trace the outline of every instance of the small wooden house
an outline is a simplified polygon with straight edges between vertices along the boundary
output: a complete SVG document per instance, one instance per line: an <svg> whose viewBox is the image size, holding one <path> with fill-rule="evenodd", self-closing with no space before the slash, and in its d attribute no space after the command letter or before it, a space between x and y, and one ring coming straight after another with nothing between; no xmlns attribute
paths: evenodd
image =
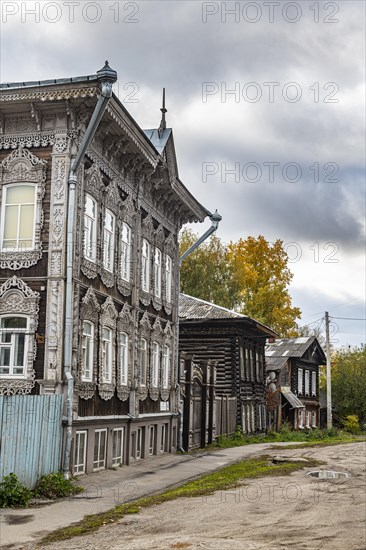
<svg viewBox="0 0 366 550"><path fill-rule="evenodd" d="M265 353L267 380L267 406L269 417L269 425L272 429L279 430L285 421L289 423L293 429L298 430L309 428L316 428L320 426L319 411L319 366L325 364L326 360L325 354L316 337L280 338L266 346Z"/></svg>
<svg viewBox="0 0 366 550"><path fill-rule="evenodd" d="M245 433L263 433L266 429L265 371L264 362L264 351L266 338L276 336L272 330L254 319L208 302L186 295L181 293L179 305L179 352L191 357L204 371L207 365L216 368L214 385L215 401L215 411L213 421L213 438L223 433L234 433L236 426L240 426ZM189 430L193 438L192 425L197 426L192 416L188 424L185 416L185 430ZM194 398L199 399L198 380ZM184 388L185 380L182 371L180 379ZM189 446L195 446L195 442L191 438ZM212 374L210 379L212 385Z"/></svg>

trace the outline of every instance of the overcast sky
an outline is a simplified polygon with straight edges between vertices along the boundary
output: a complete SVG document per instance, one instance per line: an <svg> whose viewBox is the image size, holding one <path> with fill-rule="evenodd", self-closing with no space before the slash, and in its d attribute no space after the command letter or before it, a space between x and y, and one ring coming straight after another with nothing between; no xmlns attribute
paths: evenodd
<svg viewBox="0 0 366 550"><path fill-rule="evenodd" d="M158 127L160 119L161 88L166 86L168 126L173 128L181 180L209 210L218 209L223 218L218 234L225 242L262 234L270 241L280 238L286 245L294 278L290 290L294 304L304 312L300 324L319 323L325 309L334 317L365 318L365 155L364 150L365 114L365 4L363 0L315 1L202 2L197 0L120 2L116 1L5 1L1 1L1 46L0 69L2 82L36 80L94 74L107 60L118 73L116 93L142 128ZM365 322L333 318L332 323L334 345L355 345L365 341Z"/></svg>

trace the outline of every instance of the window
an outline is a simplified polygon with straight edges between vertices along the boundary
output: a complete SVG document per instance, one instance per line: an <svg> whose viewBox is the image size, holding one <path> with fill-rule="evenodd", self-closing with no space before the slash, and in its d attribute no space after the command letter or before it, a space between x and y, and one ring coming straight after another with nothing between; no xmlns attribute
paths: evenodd
<svg viewBox="0 0 366 550"><path fill-rule="evenodd" d="M168 255L166 256L165 271L165 297L167 302L169 303L171 302L172 278L172 258Z"/></svg>
<svg viewBox="0 0 366 550"><path fill-rule="evenodd" d="M311 392L312 396L316 396L317 384L317 378L316 373L314 370L311 375Z"/></svg>
<svg viewBox="0 0 366 550"><path fill-rule="evenodd" d="M306 419L306 428L310 428L310 415L309 411L306 411L305 415Z"/></svg>
<svg viewBox="0 0 366 550"><path fill-rule="evenodd" d="M96 253L97 247L96 243L97 239L97 207L96 202L90 195L86 195L85 198L84 221L84 257L93 262L97 261L96 260Z"/></svg>
<svg viewBox="0 0 366 550"><path fill-rule="evenodd" d="M165 390L169 387L170 363L171 359L171 351L169 346L165 344L163 351L163 355L162 374L162 385Z"/></svg>
<svg viewBox="0 0 366 550"><path fill-rule="evenodd" d="M125 223L122 224L121 247L121 278L129 283L130 279L131 254L131 228Z"/></svg>
<svg viewBox="0 0 366 550"><path fill-rule="evenodd" d="M142 253L141 276L141 282L142 290L149 293L150 285L150 245L146 239L143 239L142 244Z"/></svg>
<svg viewBox="0 0 366 550"><path fill-rule="evenodd" d="M136 447L136 459L141 459L139 458L143 457L143 428L138 428L137 432Z"/></svg>
<svg viewBox="0 0 366 550"><path fill-rule="evenodd" d="M312 427L317 427L316 416L316 412L314 411L312 411Z"/></svg>
<svg viewBox="0 0 366 550"><path fill-rule="evenodd" d="M298 394L301 395L303 394L303 369L299 368L298 371Z"/></svg>
<svg viewBox="0 0 366 550"><path fill-rule="evenodd" d="M158 387L159 376L160 366L160 346L157 342L153 342L152 355L152 364L151 383L152 387Z"/></svg>
<svg viewBox="0 0 366 550"><path fill-rule="evenodd" d="M250 356L250 380L252 381L256 380L254 378L255 358L255 353L253 349L251 349L249 350Z"/></svg>
<svg viewBox="0 0 366 550"><path fill-rule="evenodd" d="M145 338L141 338L140 347L140 381L141 385L146 385L147 360L147 341Z"/></svg>
<svg viewBox="0 0 366 550"><path fill-rule="evenodd" d="M249 349L247 348L245 348L245 361L246 379L249 380L250 380L250 358Z"/></svg>
<svg viewBox="0 0 366 550"><path fill-rule="evenodd" d="M3 316L0 321L0 377L25 377L28 341L27 331L28 325L28 317Z"/></svg>
<svg viewBox="0 0 366 550"><path fill-rule="evenodd" d="M104 238L103 261L103 265L105 269L112 272L113 271L114 253L115 227L115 218L113 214L108 210L106 210L104 222Z"/></svg>
<svg viewBox="0 0 366 550"><path fill-rule="evenodd" d="M34 248L35 225L35 195L36 185L22 184L20 185L10 185L4 187L3 195L1 234L1 249L4 251L16 251L20 252Z"/></svg>
<svg viewBox="0 0 366 550"><path fill-rule="evenodd" d="M128 381L128 335L122 331L120 334L120 379L122 385L127 385Z"/></svg>
<svg viewBox="0 0 366 550"><path fill-rule="evenodd" d="M157 298L161 298L161 270L162 254L160 250L161 249L156 248L155 250L154 263L154 281L155 285L154 289L154 293Z"/></svg>
<svg viewBox="0 0 366 550"><path fill-rule="evenodd" d="M303 426L304 420L304 413L303 409L299 409L301 410L298 410L298 428L301 429L305 426Z"/></svg>
<svg viewBox="0 0 366 550"><path fill-rule="evenodd" d="M242 346L240 346L239 351L239 357L240 373L240 377L243 381L245 377L244 354L244 350Z"/></svg>
<svg viewBox="0 0 366 550"><path fill-rule="evenodd" d="M112 380L112 330L109 328L102 328L102 362L104 382L111 382Z"/></svg>
<svg viewBox="0 0 366 550"><path fill-rule="evenodd" d="M260 370L259 355L258 351L255 351L255 362L256 380L259 381L260 379Z"/></svg>
<svg viewBox="0 0 366 550"><path fill-rule="evenodd" d="M155 450L156 444L155 439L156 441L156 430L155 426L150 426L149 429L149 455L151 455L155 454Z"/></svg>
<svg viewBox="0 0 366 550"><path fill-rule="evenodd" d="M94 348L94 324L88 321L84 321L83 324L82 347L82 380L87 381L92 381L93 377L93 370Z"/></svg>
<svg viewBox="0 0 366 550"><path fill-rule="evenodd" d="M120 428L115 428L113 431L113 442L112 461L112 465L119 466L123 464L124 441L124 427Z"/></svg>
<svg viewBox="0 0 366 550"><path fill-rule="evenodd" d="M74 465L74 474L80 474L85 473L86 467L86 455L87 431L77 431L75 435L75 442Z"/></svg>
<svg viewBox="0 0 366 550"><path fill-rule="evenodd" d="M160 449L161 452L167 452L167 425L165 424L164 423L161 427Z"/></svg>
<svg viewBox="0 0 366 550"><path fill-rule="evenodd" d="M97 470L105 468L106 453L106 449L107 429L101 429L99 430L95 430L94 447L94 451L93 470Z"/></svg>
<svg viewBox="0 0 366 550"><path fill-rule="evenodd" d="M310 384L310 374L309 370L305 370L305 395L307 395L308 397L310 390L309 386Z"/></svg>
<svg viewBox="0 0 366 550"><path fill-rule="evenodd" d="M255 405L253 404L251 404L251 422L252 432L256 431L255 420Z"/></svg>

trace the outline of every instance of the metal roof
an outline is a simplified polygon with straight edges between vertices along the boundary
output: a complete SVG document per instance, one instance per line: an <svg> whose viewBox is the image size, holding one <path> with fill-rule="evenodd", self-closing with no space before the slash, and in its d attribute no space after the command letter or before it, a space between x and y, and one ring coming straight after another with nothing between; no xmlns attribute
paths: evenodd
<svg viewBox="0 0 366 550"><path fill-rule="evenodd" d="M249 319L249 317L209 302L181 293L179 303L179 316L181 320L208 319L236 319L244 318Z"/></svg>
<svg viewBox="0 0 366 550"><path fill-rule="evenodd" d="M288 360L288 357L279 357L267 356L266 354L265 358L266 366L266 370L269 371L273 371L280 370L285 364Z"/></svg>
<svg viewBox="0 0 366 550"><path fill-rule="evenodd" d="M286 387L282 387L280 391L281 391L281 394L285 397L292 407L293 408L302 408L306 407L304 405L298 398L294 393L292 393L290 389Z"/></svg>
<svg viewBox="0 0 366 550"><path fill-rule="evenodd" d="M94 82L98 81L98 77L95 73L94 75L90 75L74 77L67 78L51 79L44 80L40 81L30 81L10 83L0 83L0 89L16 89L29 88L50 86L59 85L69 84L73 83Z"/></svg>
<svg viewBox="0 0 366 550"><path fill-rule="evenodd" d="M170 128L165 128L162 135L160 138L158 129L144 129L143 131L160 155L162 154L164 150L170 135L172 131Z"/></svg>
<svg viewBox="0 0 366 550"><path fill-rule="evenodd" d="M307 336L309 337L287 338L276 339L274 343L267 344L265 350L266 359L273 357L285 357L286 359L289 357L302 357L311 344L317 339L313 336Z"/></svg>

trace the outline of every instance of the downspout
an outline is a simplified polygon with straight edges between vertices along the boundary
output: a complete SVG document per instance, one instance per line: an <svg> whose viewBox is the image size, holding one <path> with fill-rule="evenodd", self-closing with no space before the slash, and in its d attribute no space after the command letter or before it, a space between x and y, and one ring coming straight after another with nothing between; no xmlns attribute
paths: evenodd
<svg viewBox="0 0 366 550"><path fill-rule="evenodd" d="M217 230L219 224L222 218L215 209L215 213L210 216L211 226L179 259L178 266L177 304L178 304L177 308L178 314L177 313L176 332L176 370L178 409L178 450L181 452L186 452L183 448L183 416L181 394L181 387L179 381L179 373L180 369L179 364L179 310L180 288L180 269L182 262L208 238Z"/></svg>
<svg viewBox="0 0 366 550"><path fill-rule="evenodd" d="M72 163L68 179L68 198L67 221L66 250L66 278L65 301L64 346L64 372L67 384L67 424L63 466L64 477L69 478L71 444L72 438L73 403L74 393L74 379L72 375L72 349L73 327L73 280L74 258L74 230L76 201L75 203L77 180L77 172L83 160L86 151L92 141L109 101L112 96L112 88L113 84L117 79L117 73L109 67L108 61L106 61L105 66L97 72L97 76L99 84L100 94L99 98L74 160Z"/></svg>

